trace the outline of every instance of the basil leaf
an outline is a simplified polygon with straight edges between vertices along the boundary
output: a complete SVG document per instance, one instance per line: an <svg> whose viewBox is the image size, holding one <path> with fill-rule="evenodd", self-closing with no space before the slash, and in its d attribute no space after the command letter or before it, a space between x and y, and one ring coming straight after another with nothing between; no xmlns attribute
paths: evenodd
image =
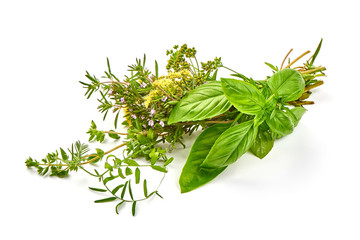
<svg viewBox="0 0 360 240"><path fill-rule="evenodd" d="M201 167L206 168L213 168L224 167L234 162L242 155L253 145L257 132L257 128L254 128L253 125L254 121L252 120L237 125L230 128L220 135L218 139L215 142L209 153L204 161L201 165Z"/></svg>
<svg viewBox="0 0 360 240"><path fill-rule="evenodd" d="M262 93L254 86L249 83L239 80L233 79L221 78L222 87L226 97L234 107L240 111L240 112L252 115L256 115L262 112L264 108L265 104L265 99Z"/></svg>
<svg viewBox="0 0 360 240"><path fill-rule="evenodd" d="M276 108L272 114L272 116L266 119L266 122L270 128L273 132L281 136L284 136L289 134L293 132L294 127L294 123L290 114L286 112L282 111Z"/></svg>
<svg viewBox="0 0 360 240"><path fill-rule="evenodd" d="M206 129L198 136L193 145L187 160L182 170L179 181L181 193L189 192L205 184L213 179L227 167L218 168L214 169L208 169L200 168L200 166L205 159L216 140L224 131L230 127L230 124L216 124Z"/></svg>
<svg viewBox="0 0 360 240"><path fill-rule="evenodd" d="M270 88L277 98L285 102L290 101L296 100L301 97L301 96L304 91L305 86L305 82L300 73L296 70L287 68L280 71L272 75L267 81Z"/></svg>
<svg viewBox="0 0 360 240"><path fill-rule="evenodd" d="M273 147L274 143L274 139L273 139L270 131L269 130L265 130L261 128L259 128L257 135L255 139L254 143L251 148L251 152L259 158L262 159L270 152Z"/></svg>
<svg viewBox="0 0 360 240"><path fill-rule="evenodd" d="M211 82L200 86L191 91L180 100L175 107L171 112L168 122L170 124L177 122L202 120L214 117L219 115L225 112L230 109L231 103L227 99L224 94L220 82Z"/></svg>
<svg viewBox="0 0 360 240"><path fill-rule="evenodd" d="M301 107L294 107L296 108L292 108L291 111L294 115L296 118L297 119L293 119L294 124L295 128L298 124L303 115L307 110L305 108Z"/></svg>

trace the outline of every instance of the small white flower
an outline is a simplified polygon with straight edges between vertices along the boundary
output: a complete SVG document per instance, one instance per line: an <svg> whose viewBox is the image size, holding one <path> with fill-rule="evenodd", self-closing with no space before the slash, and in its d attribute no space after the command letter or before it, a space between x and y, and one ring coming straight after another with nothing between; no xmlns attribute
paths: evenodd
<svg viewBox="0 0 360 240"><path fill-rule="evenodd" d="M149 120L148 123L149 126L153 127L154 125L154 121L153 120Z"/></svg>
<svg viewBox="0 0 360 240"><path fill-rule="evenodd" d="M160 121L159 123L163 128L165 125L163 121Z"/></svg>

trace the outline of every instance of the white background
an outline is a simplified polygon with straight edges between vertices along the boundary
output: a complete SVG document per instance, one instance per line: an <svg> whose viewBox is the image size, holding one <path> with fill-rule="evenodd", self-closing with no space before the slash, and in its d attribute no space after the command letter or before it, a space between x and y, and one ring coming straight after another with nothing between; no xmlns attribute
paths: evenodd
<svg viewBox="0 0 360 240"><path fill-rule="evenodd" d="M360 172L358 112L359 66L359 15L356 1L222 1L67 1L12 1L0 2L0 48L1 164L0 239L107 239L111 238L136 239L257 239L360 239L360 196L359 192ZM114 211L114 203L96 204L92 201L104 196L88 190L88 186L98 186L96 180L81 172L72 174L69 179L44 178L27 169L24 162L29 156L39 159L61 147L66 148L77 140L87 141L86 131L94 119L99 127L112 128L112 121L102 122L95 98L86 101L83 88L77 81L85 81L85 70L100 77L106 69L106 56L110 59L113 72L120 77L126 74L127 66L146 53L150 69L157 58L162 73L166 73L166 50L177 44L186 43L197 48L200 60L205 61L220 55L225 65L257 80L271 74L271 70L264 65L265 61L279 65L290 48L294 48L292 59L307 50L314 50L322 37L324 41L317 63L327 67L325 84L314 92L312 99L317 103L310 107L293 134L276 142L273 151L262 161L249 154L245 155L214 181L190 193L180 194L178 183L179 174L188 154L193 138L186 139L188 149L175 151L176 160L159 191L165 199L156 198L138 205L137 216L132 218L130 206L125 206L117 216ZM115 144L110 140L103 148L108 149ZM220 76L229 76L229 72L223 70Z"/></svg>

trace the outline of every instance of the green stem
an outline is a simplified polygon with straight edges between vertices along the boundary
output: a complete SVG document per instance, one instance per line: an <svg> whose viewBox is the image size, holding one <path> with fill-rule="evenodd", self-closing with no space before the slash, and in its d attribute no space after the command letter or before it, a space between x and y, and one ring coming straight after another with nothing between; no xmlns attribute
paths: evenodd
<svg viewBox="0 0 360 240"><path fill-rule="evenodd" d="M235 124L240 118L243 114L244 113L241 113L237 115L237 116L232 123L230 127L234 126Z"/></svg>
<svg viewBox="0 0 360 240"><path fill-rule="evenodd" d="M225 66L220 66L222 67L233 72L237 74L241 74L237 72L236 71Z"/></svg>

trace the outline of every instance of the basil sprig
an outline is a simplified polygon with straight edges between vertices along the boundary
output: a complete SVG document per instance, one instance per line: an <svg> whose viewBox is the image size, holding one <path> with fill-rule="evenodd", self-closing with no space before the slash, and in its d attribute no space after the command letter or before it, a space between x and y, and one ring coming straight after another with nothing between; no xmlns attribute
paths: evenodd
<svg viewBox="0 0 360 240"><path fill-rule="evenodd" d="M221 78L221 82L213 82L205 84L188 93L176 106L171 113L169 120L169 124L186 121L196 121L219 116L227 112L234 106L232 113L238 112L238 116L233 120L231 126L227 123L213 125L200 134L193 146L181 174L179 183L182 192L188 192L212 180L227 167L249 150L259 158L264 158L273 147L275 139L290 134L306 110L302 107L288 108L287 102L296 100L303 94L305 87L305 82L301 74L296 70L288 68L276 72L265 81L249 81L227 78Z"/></svg>

